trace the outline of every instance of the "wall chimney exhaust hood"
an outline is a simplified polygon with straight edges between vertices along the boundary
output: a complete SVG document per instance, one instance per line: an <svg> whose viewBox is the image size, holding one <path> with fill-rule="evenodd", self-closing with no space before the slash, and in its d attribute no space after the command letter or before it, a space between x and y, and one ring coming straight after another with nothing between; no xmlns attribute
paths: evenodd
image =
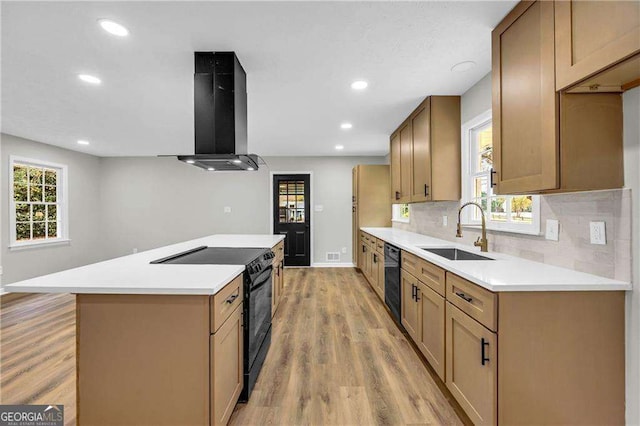
<svg viewBox="0 0 640 426"><path fill-rule="evenodd" d="M194 99L195 155L178 155L179 160L210 171L250 171L257 170L260 157L247 153L247 107L246 74L234 52L195 52Z"/></svg>

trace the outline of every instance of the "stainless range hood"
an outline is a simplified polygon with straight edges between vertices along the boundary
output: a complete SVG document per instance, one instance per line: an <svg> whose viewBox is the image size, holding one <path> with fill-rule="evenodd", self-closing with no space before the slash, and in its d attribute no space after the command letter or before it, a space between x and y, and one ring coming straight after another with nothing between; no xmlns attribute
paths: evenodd
<svg viewBox="0 0 640 426"><path fill-rule="evenodd" d="M247 107L246 74L234 52L195 52L194 99L195 155L178 155L179 160L210 171L250 171L257 170L259 157L254 154L247 154Z"/></svg>

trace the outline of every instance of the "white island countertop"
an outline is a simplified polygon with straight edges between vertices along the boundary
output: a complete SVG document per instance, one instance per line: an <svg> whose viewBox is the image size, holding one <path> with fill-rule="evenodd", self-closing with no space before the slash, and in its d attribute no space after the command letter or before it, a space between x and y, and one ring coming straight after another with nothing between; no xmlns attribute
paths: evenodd
<svg viewBox="0 0 640 426"><path fill-rule="evenodd" d="M524 259L500 253L480 253L479 248L430 237L425 235L392 228L372 228L364 227L360 229L369 234L428 261L446 270L494 292L535 291L611 291L632 290L631 283L606 278ZM426 251L422 248L443 248L452 247L479 254L494 259L490 261L484 260L463 260L453 261Z"/></svg>
<svg viewBox="0 0 640 426"><path fill-rule="evenodd" d="M151 261L159 259L201 246L216 247L259 248L271 248L284 239L284 235L214 235L171 245L80 267L5 285L5 290L11 292L44 293L109 294L160 294L183 295L213 295L245 270L245 265L204 265L150 264Z"/></svg>

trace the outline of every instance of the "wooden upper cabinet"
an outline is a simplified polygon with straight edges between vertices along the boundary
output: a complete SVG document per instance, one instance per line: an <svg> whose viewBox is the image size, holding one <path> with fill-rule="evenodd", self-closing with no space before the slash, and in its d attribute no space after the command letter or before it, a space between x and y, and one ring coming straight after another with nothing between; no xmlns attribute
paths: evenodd
<svg viewBox="0 0 640 426"><path fill-rule="evenodd" d="M400 162L400 136L398 131L391 136L390 145L391 181L391 197L392 203L398 203L401 197L401 193L402 189L401 185Z"/></svg>
<svg viewBox="0 0 640 426"><path fill-rule="evenodd" d="M621 188L623 184L622 100L620 93L569 93L556 91L555 40L559 23L554 26L554 7L566 8L565 2L536 1L523 1L518 4L492 32L493 144L496 194L546 193ZM617 2L601 2L612 5L615 10ZM599 26L591 30L598 33ZM584 6L580 2L579 11Z"/></svg>
<svg viewBox="0 0 640 426"><path fill-rule="evenodd" d="M402 203L432 201L459 200L461 195L460 184L460 135L460 96L430 96L425 99L391 137L391 158L392 198L394 203Z"/></svg>
<svg viewBox="0 0 640 426"><path fill-rule="evenodd" d="M412 114L410 119L412 132L412 183L411 202L429 201L431 198L431 178L432 174L431 159L430 117L430 97Z"/></svg>
<svg viewBox="0 0 640 426"><path fill-rule="evenodd" d="M554 6L552 1L520 2L492 32L493 123L494 166L498 193L522 193L555 189L559 186L557 117L558 101L555 89L554 72Z"/></svg>
<svg viewBox="0 0 640 426"><path fill-rule="evenodd" d="M555 2L555 47L556 69L556 90L562 90L631 56L640 52L640 1L577 1L567 0ZM634 79L640 78L640 69L636 60L635 70L628 70L631 74L620 75L618 80L605 80L604 91L620 91L621 86Z"/></svg>
<svg viewBox="0 0 640 426"><path fill-rule="evenodd" d="M410 121L409 123L404 124L399 131L400 147L400 183L401 187L400 194L400 198L396 201L399 203L406 203L411 202L412 174L412 165L413 161L412 146L412 126Z"/></svg>

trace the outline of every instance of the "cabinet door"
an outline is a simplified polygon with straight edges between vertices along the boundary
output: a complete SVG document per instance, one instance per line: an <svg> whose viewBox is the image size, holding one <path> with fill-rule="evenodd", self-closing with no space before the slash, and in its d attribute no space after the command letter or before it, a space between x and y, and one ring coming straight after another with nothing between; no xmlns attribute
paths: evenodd
<svg viewBox="0 0 640 426"><path fill-rule="evenodd" d="M561 90L640 51L640 1L576 1L555 1L555 31L556 89Z"/></svg>
<svg viewBox="0 0 640 426"><path fill-rule="evenodd" d="M211 382L210 386L211 392L211 424L217 424L226 425L233 411L243 387L243 336L242 307L240 306L235 311L210 339L210 360Z"/></svg>
<svg viewBox="0 0 640 426"><path fill-rule="evenodd" d="M359 241L358 250L357 248L358 256L358 267L364 275L365 272L365 268L366 264L365 260L367 248L366 242L361 238Z"/></svg>
<svg viewBox="0 0 640 426"><path fill-rule="evenodd" d="M377 290L378 294L382 301L384 301L385 295L384 296L385 288L385 269L384 254L378 254L378 258L379 260L377 264L378 266L378 273Z"/></svg>
<svg viewBox="0 0 640 426"><path fill-rule="evenodd" d="M358 213L358 207L355 203L352 206L352 261L354 265L358 266L358 254L359 238Z"/></svg>
<svg viewBox="0 0 640 426"><path fill-rule="evenodd" d="M414 114L411 119L412 139L413 148L412 157L412 181L411 202L417 202L427 201L431 199L431 152L430 129L430 98L428 98Z"/></svg>
<svg viewBox="0 0 640 426"><path fill-rule="evenodd" d="M418 281L417 279L410 274L402 270L401 275L401 322L415 343L419 338L419 328L420 324L419 317L419 306L414 298Z"/></svg>
<svg viewBox="0 0 640 426"><path fill-rule="evenodd" d="M377 292L378 277L379 269L380 255L375 251L371 249L371 260L370 279L370 283L373 289Z"/></svg>
<svg viewBox="0 0 640 426"><path fill-rule="evenodd" d="M278 275L278 271L275 266L272 270L272 305L271 309L272 317L274 316L279 303L279 296Z"/></svg>
<svg viewBox="0 0 640 426"><path fill-rule="evenodd" d="M416 342L419 348L441 379L445 382L445 306L446 308L445 298L434 291L422 282L418 282L418 294L421 326L419 340Z"/></svg>
<svg viewBox="0 0 640 426"><path fill-rule="evenodd" d="M399 203L406 203L411 202L412 180L412 130L411 123L409 122L399 130L400 146L400 170L401 174L400 181L401 186Z"/></svg>
<svg viewBox="0 0 640 426"><path fill-rule="evenodd" d="M400 158L401 160L400 151L400 137L399 133L396 133L391 136L390 145L390 165L391 197L392 203L398 203L401 197L401 167Z"/></svg>
<svg viewBox="0 0 640 426"><path fill-rule="evenodd" d="M493 130L494 165L498 193L523 193L554 189L559 187L557 114L558 100L555 89L554 42L554 3L545 1L520 2L492 32Z"/></svg>
<svg viewBox="0 0 640 426"><path fill-rule="evenodd" d="M474 424L497 424L497 339L495 334L451 304L447 302L446 307L446 384L448 388Z"/></svg>

